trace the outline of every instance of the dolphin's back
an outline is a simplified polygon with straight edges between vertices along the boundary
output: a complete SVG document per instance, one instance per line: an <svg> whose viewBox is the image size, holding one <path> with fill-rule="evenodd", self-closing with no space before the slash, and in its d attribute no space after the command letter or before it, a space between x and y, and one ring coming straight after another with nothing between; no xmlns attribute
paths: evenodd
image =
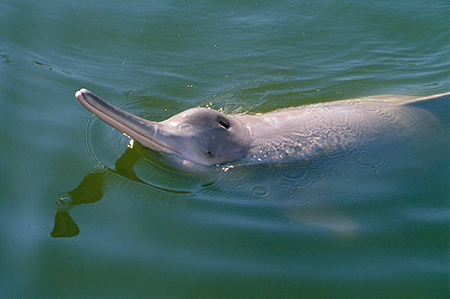
<svg viewBox="0 0 450 299"><path fill-rule="evenodd" d="M324 103L285 109L264 114L251 116L247 115L240 116L249 128L253 138L252 148L247 158L257 161L266 160L285 160L291 158L307 158L321 153L332 154L338 151L348 151L359 147L388 144L393 140L398 140L409 134L414 134L418 130L431 129L443 120L448 122L450 118L450 93L441 95L413 100L404 98L400 100L394 96L380 97Z"/></svg>
<svg viewBox="0 0 450 299"><path fill-rule="evenodd" d="M443 93L445 94L440 94L428 97L416 99L405 103L405 106L408 106L417 108L422 109L429 112L438 119L445 124L448 125L450 124L450 93Z"/></svg>

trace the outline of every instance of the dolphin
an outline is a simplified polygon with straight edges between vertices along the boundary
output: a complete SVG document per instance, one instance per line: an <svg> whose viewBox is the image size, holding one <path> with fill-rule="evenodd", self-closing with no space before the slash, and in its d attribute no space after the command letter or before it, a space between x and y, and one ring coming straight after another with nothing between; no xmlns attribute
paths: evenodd
<svg viewBox="0 0 450 299"><path fill-rule="evenodd" d="M228 115L206 108L191 108L160 122L150 121L133 115L110 104L85 88L75 92L76 99L86 108L108 124L130 137L171 166L184 169L195 169L229 163L235 161L248 161L257 163L265 161L289 161L313 157L322 153L331 154L348 151L365 145L369 143L384 144L400 135L409 134L427 125L438 125L443 106L447 119L450 93L441 94L417 99L405 98L400 99L394 96L348 100L308 105L278 110L263 114L250 115L246 114ZM429 103L435 101L441 103L434 109Z"/></svg>

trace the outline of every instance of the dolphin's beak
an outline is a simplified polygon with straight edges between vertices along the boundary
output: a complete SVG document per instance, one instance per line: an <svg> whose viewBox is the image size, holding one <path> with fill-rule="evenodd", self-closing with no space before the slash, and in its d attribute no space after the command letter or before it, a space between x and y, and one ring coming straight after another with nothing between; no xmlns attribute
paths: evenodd
<svg viewBox="0 0 450 299"><path fill-rule="evenodd" d="M101 99L101 98L86 89L82 89L74 93L79 102L86 108L108 124L132 138L143 146L159 152L172 153L178 153L180 152L157 139L159 127L158 122L152 122L133 115L114 106Z"/></svg>

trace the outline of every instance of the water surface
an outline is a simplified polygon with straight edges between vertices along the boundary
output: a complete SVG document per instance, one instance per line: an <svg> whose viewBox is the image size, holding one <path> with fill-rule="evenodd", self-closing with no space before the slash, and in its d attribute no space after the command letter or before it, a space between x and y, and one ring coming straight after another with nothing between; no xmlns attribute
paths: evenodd
<svg viewBox="0 0 450 299"><path fill-rule="evenodd" d="M158 121L195 106L209 107L228 113L260 113L293 106L388 94L421 97L450 91L450 6L448 1L231 1L161 1L23 1L4 1L0 6L0 123L2 140L0 147L0 293L6 298L102 298L107 297L168 298L447 298L449 294L449 240L450 204L448 122L441 127L426 128L386 149L367 148L337 157L324 157L296 163L219 167L206 176L182 175L154 162L138 144L129 149L129 139L94 117L75 100L74 92L84 86L113 104L142 117ZM52 238L56 209L67 227L61 234L71 232L77 236Z"/></svg>

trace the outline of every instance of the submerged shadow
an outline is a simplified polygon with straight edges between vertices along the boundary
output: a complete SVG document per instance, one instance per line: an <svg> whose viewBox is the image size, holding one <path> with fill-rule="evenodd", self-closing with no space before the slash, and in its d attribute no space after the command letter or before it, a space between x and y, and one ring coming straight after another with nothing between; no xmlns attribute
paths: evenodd
<svg viewBox="0 0 450 299"><path fill-rule="evenodd" d="M50 235L55 238L68 237L72 237L78 235L80 231L77 225L69 214L69 210L74 206L92 203L99 201L103 196L103 190L106 184L107 173L111 172L134 181L148 185L138 177L134 171L134 166L138 160L142 158L142 152L144 149L137 146L131 148L127 148L120 158L116 161L114 169L106 168L99 170L93 170L87 174L76 188L63 194L57 202L55 217L54 227Z"/></svg>

